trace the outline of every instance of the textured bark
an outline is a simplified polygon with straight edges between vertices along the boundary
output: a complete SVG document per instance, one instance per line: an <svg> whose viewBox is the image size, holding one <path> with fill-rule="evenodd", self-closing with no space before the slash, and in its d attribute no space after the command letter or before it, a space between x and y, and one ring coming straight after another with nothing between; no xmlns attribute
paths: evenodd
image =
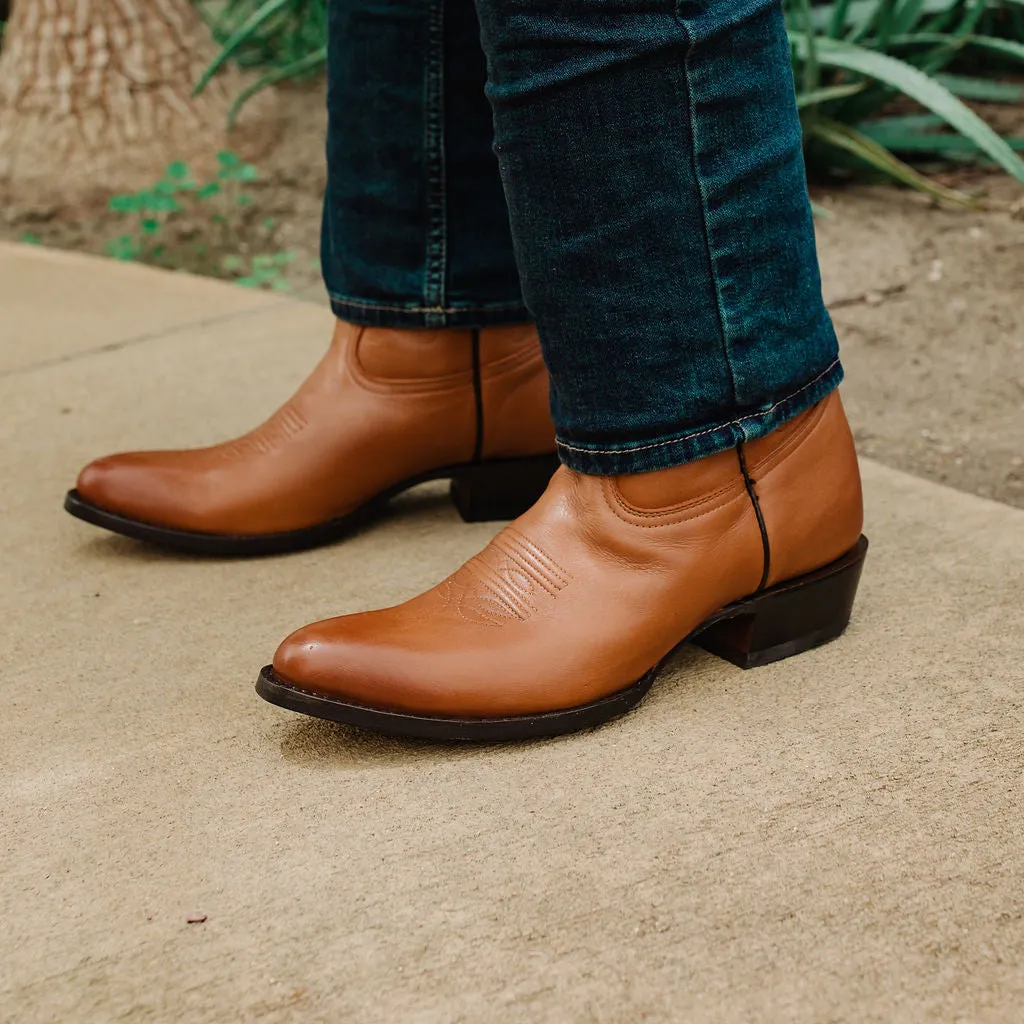
<svg viewBox="0 0 1024 1024"><path fill-rule="evenodd" d="M193 85L217 52L208 30L189 0L15 0L0 59L0 190L22 202L42 202L56 206L152 185L170 161L187 160L199 174L212 169L217 151L228 147L251 159L272 144L277 128L272 97L263 93L251 102L230 139L225 130L227 112L234 96L247 82L235 69L223 72L199 97L191 97Z"/></svg>

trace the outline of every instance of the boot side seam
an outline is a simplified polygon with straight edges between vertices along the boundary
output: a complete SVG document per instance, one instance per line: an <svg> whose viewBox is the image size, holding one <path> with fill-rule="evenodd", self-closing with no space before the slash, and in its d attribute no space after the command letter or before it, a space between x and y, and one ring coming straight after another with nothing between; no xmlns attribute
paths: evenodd
<svg viewBox="0 0 1024 1024"><path fill-rule="evenodd" d="M754 510L761 537L763 550L763 568L761 578L755 593L762 591L766 586L770 577L771 565L771 550L769 534L756 489L755 482L748 471L743 444L741 442L736 448L740 467L746 490Z"/></svg>

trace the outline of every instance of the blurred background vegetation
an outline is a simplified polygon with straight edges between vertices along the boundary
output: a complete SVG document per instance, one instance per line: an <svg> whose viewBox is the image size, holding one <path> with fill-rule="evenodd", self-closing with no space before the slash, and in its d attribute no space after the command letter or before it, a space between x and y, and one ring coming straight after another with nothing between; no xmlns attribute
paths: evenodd
<svg viewBox="0 0 1024 1024"><path fill-rule="evenodd" d="M1023 182L1024 165L1015 152L1024 148L1023 138L1003 138L962 101L1019 104L1024 97L1024 87L1006 79L1024 67L1024 0L785 0L798 93L811 172L854 173L868 169L942 198L962 202L968 198L921 174L912 164L927 160L989 159ZM200 90L229 59L261 71L260 77L237 97L230 116L233 120L244 103L261 89L282 81L316 74L326 64L326 0L197 0L222 51L198 84Z"/></svg>
<svg viewBox="0 0 1024 1024"><path fill-rule="evenodd" d="M1024 148L1024 138L1003 135L970 108L972 102L1019 105L1024 97L1024 87L1014 79L1024 68L1024 0L785 0L809 168L812 175L880 175L954 202L967 202L970 198L922 172L922 164L985 159L1024 182L1024 165L1017 153ZM198 95L229 65L252 73L235 93L226 116L230 129L248 102L270 86L307 80L322 73L326 62L326 0L192 0L220 51L194 84ZM0 0L0 23L7 15L10 0Z"/></svg>
<svg viewBox="0 0 1024 1024"><path fill-rule="evenodd" d="M962 169L981 166L998 168L1024 183L1024 0L784 0L809 174L812 181L889 180L954 204L971 205L977 197ZM36 98L35 163L53 162L41 193L71 186L64 171L69 162L80 168L80 179L93 177L111 216L99 229L107 233L102 250L116 257L185 268L262 286L285 287L283 268L294 261L280 246L275 213L260 202L261 160L246 151L238 126L254 108L304 88L319 92L315 123L306 135L322 131L322 78L326 62L327 0L169 0L193 25L190 43L183 47L177 81L169 83L211 129L201 138L192 129L168 139L165 132L133 143L134 156L149 154L149 165L130 167L129 154L111 154L109 140L84 156L107 155L92 165L62 144L90 134L75 124L50 140L46 109L56 107L52 93ZM3 92L5 66L8 96L23 85L13 64L14 36L8 65L0 42L0 142L16 138L25 116L8 108L5 138ZM43 35L39 15L30 21L18 5L32 0L0 0L0 30L13 9L12 33ZM264 141L274 138L274 122L264 115L249 136ZM161 36L161 24L148 30L154 54ZM101 19L108 0L95 0L90 12ZM258 275L244 254L249 249L264 267ZM21 68L46 64L35 53ZM146 0L129 0L141 13ZM20 184L13 176L16 206ZM0 152L0 185L5 172Z"/></svg>
<svg viewBox="0 0 1024 1024"><path fill-rule="evenodd" d="M811 172L854 173L868 169L943 198L963 202L966 197L933 181L912 166L922 161L988 158L1024 182L1024 165L1014 151L1024 149L1023 138L1002 138L962 101L1019 104L1024 97L1024 87L1007 79L1024 66L1024 0L785 0L798 93ZM199 5L222 51L197 86L201 89L229 59L261 71L260 77L237 98L230 117L258 90L282 81L316 74L326 64L326 0L200 0Z"/></svg>

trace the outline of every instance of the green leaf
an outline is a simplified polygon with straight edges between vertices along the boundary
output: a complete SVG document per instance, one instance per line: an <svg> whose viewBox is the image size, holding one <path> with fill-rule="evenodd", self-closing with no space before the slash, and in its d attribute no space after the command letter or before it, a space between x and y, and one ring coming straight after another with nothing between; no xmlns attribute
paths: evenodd
<svg viewBox="0 0 1024 1024"><path fill-rule="evenodd" d="M141 252L141 247L132 235L122 235L106 244L105 251L114 259L122 261L133 261Z"/></svg>
<svg viewBox="0 0 1024 1024"><path fill-rule="evenodd" d="M797 0L801 15L801 23L803 30L803 38L805 49L802 86L804 91L811 92L817 89L820 81L820 75L815 34L812 18L811 0Z"/></svg>
<svg viewBox="0 0 1024 1024"><path fill-rule="evenodd" d="M823 66L837 67L862 74L896 88L942 118L956 130L976 143L980 149L1015 178L1024 182L1024 163L995 131L943 86L916 68L895 58L844 42L820 39L817 56ZM807 56L802 36L794 33L790 37L794 50L802 57Z"/></svg>
<svg viewBox="0 0 1024 1024"><path fill-rule="evenodd" d="M188 165L182 161L175 161L168 166L166 172L166 177L173 181L179 182L187 180L190 174Z"/></svg>
<svg viewBox="0 0 1024 1024"><path fill-rule="evenodd" d="M830 16L828 20L828 27L825 33L832 38L839 38L843 33L845 28L847 13L850 6L850 0L838 0L832 7Z"/></svg>
<svg viewBox="0 0 1024 1024"><path fill-rule="evenodd" d="M843 150L858 158L894 179L932 196L962 205L972 205L968 196L932 181L896 157L869 137L846 125L826 119L819 119L811 129L813 136L830 145Z"/></svg>
<svg viewBox="0 0 1024 1024"><path fill-rule="evenodd" d="M818 105L849 97L863 91L866 87L866 83L861 82L821 87L810 91L797 94L797 107L802 108Z"/></svg>
<svg viewBox="0 0 1024 1024"><path fill-rule="evenodd" d="M229 151L222 151L217 154L217 159L222 168L229 170L236 168L241 164L240 158L235 154Z"/></svg>
<svg viewBox="0 0 1024 1024"><path fill-rule="evenodd" d="M201 93L224 64L240 47L252 39L257 29L289 4L293 0L266 0L230 37L224 44L217 56L204 72L193 90L193 96Z"/></svg>
<svg viewBox="0 0 1024 1024"><path fill-rule="evenodd" d="M211 182L198 189L195 195L198 200L205 200L215 195L219 194L222 190L222 186L216 182Z"/></svg>
<svg viewBox="0 0 1024 1024"><path fill-rule="evenodd" d="M42 245L42 239L37 234L27 231L21 234L19 241L23 244L30 245Z"/></svg>
<svg viewBox="0 0 1024 1024"><path fill-rule="evenodd" d="M983 102L1008 103L1019 103L1024 101L1024 87L1017 84L955 74L940 74L932 77L960 98Z"/></svg>
<svg viewBox="0 0 1024 1024"><path fill-rule="evenodd" d="M180 203L172 196L154 191L139 195L143 200L142 209L149 212L158 213L172 213L181 211Z"/></svg>
<svg viewBox="0 0 1024 1024"><path fill-rule="evenodd" d="M947 33L917 33L912 35L893 37L890 41L890 45L895 48L912 47L924 45L945 45L963 49L974 48L1008 57L1024 62L1024 43L990 36L975 35L959 38Z"/></svg>
<svg viewBox="0 0 1024 1024"><path fill-rule="evenodd" d="M108 203L108 207L112 212L123 213L129 213L138 212L142 207L142 199L140 195L130 194L123 194L112 197Z"/></svg>
<svg viewBox="0 0 1024 1024"><path fill-rule="evenodd" d="M156 234L160 230L161 224L159 220L153 219L144 219L141 223L141 229L145 234L150 235Z"/></svg>
<svg viewBox="0 0 1024 1024"><path fill-rule="evenodd" d="M228 131L233 130L241 110L247 101L261 90L288 78L297 76L326 65L327 57L327 49L324 45L300 59L290 63L263 76L240 93L229 112L227 124Z"/></svg>

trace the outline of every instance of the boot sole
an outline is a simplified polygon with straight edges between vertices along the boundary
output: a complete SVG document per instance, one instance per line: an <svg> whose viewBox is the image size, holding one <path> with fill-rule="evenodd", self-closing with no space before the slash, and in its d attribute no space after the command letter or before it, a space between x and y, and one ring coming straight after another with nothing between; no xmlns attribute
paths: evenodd
<svg viewBox="0 0 1024 1024"><path fill-rule="evenodd" d="M422 483L445 478L451 479L450 497L465 522L513 519L522 514L539 499L559 464L556 454L547 455L461 464L438 468L405 480L379 494L352 512L325 522L297 530L266 534L234 535L181 530L149 523L117 513L87 501L74 489L67 493L63 507L70 514L88 523L128 537L179 552L218 556L251 556L277 554L304 550L337 541L378 515L391 498Z"/></svg>
<svg viewBox="0 0 1024 1024"><path fill-rule="evenodd" d="M728 606L697 627L674 648L690 642L745 669L766 665L828 643L843 634L849 621L869 541L862 535L856 545L839 559L815 571L784 582ZM255 691L268 702L299 713L391 735L442 741L498 742L548 737L594 727L631 711L645 697L671 653L630 686L599 700L566 709L530 715L489 718L462 718L423 716L345 702L304 691L278 678L271 665L261 669Z"/></svg>

